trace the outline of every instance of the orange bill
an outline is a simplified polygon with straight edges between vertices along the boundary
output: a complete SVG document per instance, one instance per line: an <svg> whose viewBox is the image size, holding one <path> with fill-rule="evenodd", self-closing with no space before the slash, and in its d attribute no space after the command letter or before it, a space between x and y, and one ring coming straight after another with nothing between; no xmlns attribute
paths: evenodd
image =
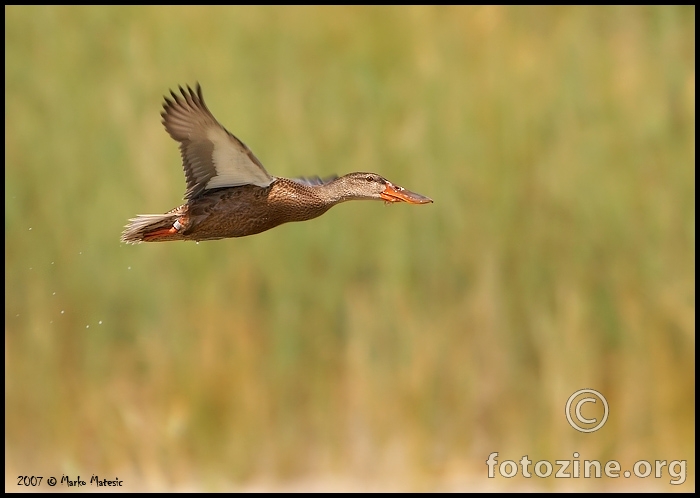
<svg viewBox="0 0 700 498"><path fill-rule="evenodd" d="M399 186L387 182L385 189L379 196L388 203L399 202L406 202L412 204L420 204L433 203L432 199L410 191Z"/></svg>

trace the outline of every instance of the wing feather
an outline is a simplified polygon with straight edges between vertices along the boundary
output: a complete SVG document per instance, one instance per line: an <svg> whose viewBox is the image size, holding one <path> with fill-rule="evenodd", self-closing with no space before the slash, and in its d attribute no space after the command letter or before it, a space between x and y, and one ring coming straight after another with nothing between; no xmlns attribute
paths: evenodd
<svg viewBox="0 0 700 498"><path fill-rule="evenodd" d="M312 186L316 186L325 184L329 183L338 178L338 175L332 175L322 179L318 176L308 177L304 177L290 178L290 180L303 185Z"/></svg>
<svg viewBox="0 0 700 498"><path fill-rule="evenodd" d="M187 86L186 90L179 86L181 96L170 90L171 98L166 97L163 105L162 120L166 130L173 139L179 142L186 182L185 199L192 199L200 195L207 189L251 184L263 187L269 185L274 179L245 144L224 128L214 117L208 109L203 99L201 86L197 83L196 92Z"/></svg>

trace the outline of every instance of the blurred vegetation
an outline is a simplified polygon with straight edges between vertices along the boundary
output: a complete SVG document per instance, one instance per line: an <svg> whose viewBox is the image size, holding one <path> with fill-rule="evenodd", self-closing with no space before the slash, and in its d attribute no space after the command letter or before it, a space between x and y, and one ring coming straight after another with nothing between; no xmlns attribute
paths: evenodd
<svg viewBox="0 0 700 498"><path fill-rule="evenodd" d="M695 7L516 8L367 8L5 7L5 421L6 489L16 490L16 475L118 475L132 489L205 489L329 482L339 487L419 490L541 487L583 490L626 486L694 489L695 407ZM272 175L293 176L371 171L436 200L429 206L345 203L315 221L282 226L253 237L203 243L120 245L121 226L134 214L164 212L178 205L185 190L178 149L160 125L160 106L167 89L199 81L216 118L251 147ZM501 460L573 458L620 460L624 470L640 459L688 459L688 483L674 488L667 479L486 479L486 457L495 450ZM567 425L563 408L570 394L581 388L598 388L610 403L610 420L597 434L580 434Z"/></svg>

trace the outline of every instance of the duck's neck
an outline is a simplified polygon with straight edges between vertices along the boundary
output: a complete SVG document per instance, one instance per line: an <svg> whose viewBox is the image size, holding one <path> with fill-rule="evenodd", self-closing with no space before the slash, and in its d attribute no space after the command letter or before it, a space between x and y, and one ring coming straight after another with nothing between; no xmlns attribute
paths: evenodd
<svg viewBox="0 0 700 498"><path fill-rule="evenodd" d="M343 200L336 190L328 184L308 185L287 178L279 178L272 185L268 195L268 201L273 218L278 217L280 222L301 221L312 219L321 215L333 206Z"/></svg>
<svg viewBox="0 0 700 498"><path fill-rule="evenodd" d="M351 200L367 198L353 193L343 176L325 183L320 182L316 184L305 184L290 179L280 178L272 185L268 195L268 201L271 208L275 213L272 217L278 217L283 222L308 220L321 215L336 204Z"/></svg>
<svg viewBox="0 0 700 498"><path fill-rule="evenodd" d="M329 207L342 202L353 200L364 200L370 197L357 192L353 187L348 176L348 175L336 178L331 181L317 185L311 187L314 191Z"/></svg>

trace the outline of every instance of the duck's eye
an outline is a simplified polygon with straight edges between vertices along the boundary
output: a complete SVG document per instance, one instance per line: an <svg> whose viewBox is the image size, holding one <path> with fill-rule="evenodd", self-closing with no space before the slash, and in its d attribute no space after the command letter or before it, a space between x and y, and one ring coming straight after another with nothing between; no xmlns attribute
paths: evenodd
<svg viewBox="0 0 700 498"><path fill-rule="evenodd" d="M374 181L373 177L369 176L368 175L365 179L370 182Z"/></svg>

